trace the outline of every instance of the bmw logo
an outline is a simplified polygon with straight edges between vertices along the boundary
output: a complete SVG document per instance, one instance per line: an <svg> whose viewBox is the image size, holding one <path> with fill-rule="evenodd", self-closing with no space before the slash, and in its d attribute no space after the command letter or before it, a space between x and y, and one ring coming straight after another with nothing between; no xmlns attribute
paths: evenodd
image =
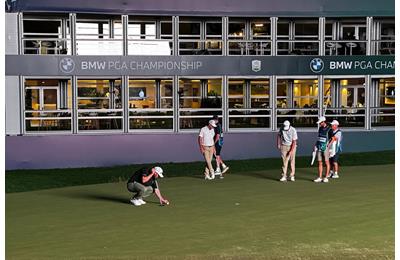
<svg viewBox="0 0 400 260"><path fill-rule="evenodd" d="M324 68L324 63L322 59L318 58L315 58L311 60L310 65L310 69L315 73L320 73Z"/></svg>
<svg viewBox="0 0 400 260"><path fill-rule="evenodd" d="M59 66L60 70L65 73L69 73L73 72L73 71L75 67L75 62L70 58L62 58L60 61Z"/></svg>

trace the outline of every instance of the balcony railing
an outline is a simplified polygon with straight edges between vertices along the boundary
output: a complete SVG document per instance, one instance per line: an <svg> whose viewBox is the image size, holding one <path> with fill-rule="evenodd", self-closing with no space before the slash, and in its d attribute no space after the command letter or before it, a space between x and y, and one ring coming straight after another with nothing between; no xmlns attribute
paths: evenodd
<svg viewBox="0 0 400 260"><path fill-rule="evenodd" d="M47 55L51 54L60 55L71 55L71 46L70 39L64 38L22 38L23 50L24 54Z"/></svg>
<svg viewBox="0 0 400 260"><path fill-rule="evenodd" d="M271 47L272 41L268 40L229 40L228 43L228 54L231 55L259 55L264 56L271 55Z"/></svg>

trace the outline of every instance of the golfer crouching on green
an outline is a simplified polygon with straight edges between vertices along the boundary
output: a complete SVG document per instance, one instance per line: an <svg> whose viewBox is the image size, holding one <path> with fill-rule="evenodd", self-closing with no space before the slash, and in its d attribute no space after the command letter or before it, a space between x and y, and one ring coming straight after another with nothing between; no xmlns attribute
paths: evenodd
<svg viewBox="0 0 400 260"><path fill-rule="evenodd" d="M147 203L142 199L149 196L153 193L157 196L159 200L161 205L169 205L169 201L163 198L159 189L158 184L156 179L160 177L162 178L164 177L162 168L157 166L150 168L142 168L136 171L129 179L127 185L127 189L131 192L136 194L132 197L130 201L133 205L138 206L143 205Z"/></svg>

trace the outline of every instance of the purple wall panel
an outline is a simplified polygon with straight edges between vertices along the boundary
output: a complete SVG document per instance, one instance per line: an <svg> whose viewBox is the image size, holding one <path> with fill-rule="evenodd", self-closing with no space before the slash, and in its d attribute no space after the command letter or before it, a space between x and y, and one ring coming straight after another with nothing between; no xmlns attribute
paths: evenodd
<svg viewBox="0 0 400 260"><path fill-rule="evenodd" d="M6 169L34 169L107 166L146 163L167 162L182 162L199 161L203 159L199 152L196 133L183 133L181 134L147 134L81 135L21 136L6 136ZM276 133L266 132L268 133L233 133L225 134L222 156L227 160L232 160L253 158L280 157L276 147ZM394 131L382 131L372 132L362 131L360 132L344 132L344 148L346 152L389 150L394 150ZM299 138L298 155L309 155L317 134L311 132L298 132Z"/></svg>

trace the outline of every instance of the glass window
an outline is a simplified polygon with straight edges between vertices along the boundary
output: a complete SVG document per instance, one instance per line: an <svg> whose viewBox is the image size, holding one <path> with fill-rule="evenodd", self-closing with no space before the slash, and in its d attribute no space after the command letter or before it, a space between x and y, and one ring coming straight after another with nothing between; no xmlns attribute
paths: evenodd
<svg viewBox="0 0 400 260"><path fill-rule="evenodd" d="M331 84L331 80L324 80L324 107L332 107L333 105L332 97L332 93L331 88L332 90Z"/></svg>
<svg viewBox="0 0 400 260"><path fill-rule="evenodd" d="M121 79L78 79L78 95L77 99L78 107L78 130L122 130L123 125L122 122L123 114L122 116L121 83Z"/></svg>
<svg viewBox="0 0 400 260"><path fill-rule="evenodd" d="M252 80L250 81L251 95L251 108L269 108L270 106L269 85L269 80Z"/></svg>
<svg viewBox="0 0 400 260"><path fill-rule="evenodd" d="M162 80L160 81L161 97L161 108L173 108L173 81L171 80Z"/></svg>
<svg viewBox="0 0 400 260"><path fill-rule="evenodd" d="M129 80L129 108L155 108L156 106L156 80Z"/></svg>
<svg viewBox="0 0 400 260"><path fill-rule="evenodd" d="M222 99L221 95L222 91L222 79L191 79L181 78L179 81L179 125L180 129L197 129L204 126L213 115L222 115Z"/></svg>
<svg viewBox="0 0 400 260"><path fill-rule="evenodd" d="M278 21L277 26L277 37L279 38L288 39L289 37L289 24L291 24L287 21Z"/></svg>
<svg viewBox="0 0 400 260"><path fill-rule="evenodd" d="M25 91L24 95L25 103L25 108L24 112L25 120L25 128L26 132L36 132L59 131L71 131L71 122L72 94L70 81L66 79L27 79L25 82Z"/></svg>
<svg viewBox="0 0 400 260"><path fill-rule="evenodd" d="M244 108L244 91L246 84L244 80L229 79L228 93L229 103L229 108Z"/></svg>
<svg viewBox="0 0 400 260"><path fill-rule="evenodd" d="M288 89L291 83L287 80L278 80L277 85L277 108L287 108L288 106Z"/></svg>
<svg viewBox="0 0 400 260"><path fill-rule="evenodd" d="M316 80L294 80L293 83L293 95L294 99L292 107L297 108L317 108L318 106L318 81Z"/></svg>
<svg viewBox="0 0 400 260"><path fill-rule="evenodd" d="M228 37L232 39L245 39L246 35L245 34L245 22L235 21L229 21L229 32Z"/></svg>
<svg viewBox="0 0 400 260"><path fill-rule="evenodd" d="M221 38L222 34L222 23L220 22L206 22L206 37L209 38L213 38L218 37L216 38Z"/></svg>
<svg viewBox="0 0 400 260"><path fill-rule="evenodd" d="M344 79L340 80L341 94L341 99L340 97L342 107L348 107L361 108L365 106L365 83L364 79L360 79L356 78L354 79Z"/></svg>
<svg viewBox="0 0 400 260"><path fill-rule="evenodd" d="M395 105L395 82L394 78L391 78L387 79L380 79L379 82L379 104L378 102L379 107L394 107Z"/></svg>
<svg viewBox="0 0 400 260"><path fill-rule="evenodd" d="M23 44L24 54L38 54L42 55L51 54L70 54L70 45L69 20L62 18L46 19L37 17L39 18L24 18L23 23L23 35L22 40Z"/></svg>
<svg viewBox="0 0 400 260"><path fill-rule="evenodd" d="M311 21L296 21L294 25L295 27L295 38L313 38L318 39L318 34L319 28L318 21L313 22Z"/></svg>
<svg viewBox="0 0 400 260"><path fill-rule="evenodd" d="M148 21L146 22L129 22L128 27L128 39L156 39L156 25L154 21Z"/></svg>
<svg viewBox="0 0 400 260"><path fill-rule="evenodd" d="M161 21L161 39L171 39L172 37L172 22L168 21Z"/></svg>
<svg viewBox="0 0 400 260"><path fill-rule="evenodd" d="M184 21L180 21L179 26L179 37L192 38L199 38L200 36L200 30L201 24L200 22Z"/></svg>
<svg viewBox="0 0 400 260"><path fill-rule="evenodd" d="M270 22L262 21L253 21L252 23L251 21L251 26L252 38L254 39L265 38L269 38L271 34Z"/></svg>

